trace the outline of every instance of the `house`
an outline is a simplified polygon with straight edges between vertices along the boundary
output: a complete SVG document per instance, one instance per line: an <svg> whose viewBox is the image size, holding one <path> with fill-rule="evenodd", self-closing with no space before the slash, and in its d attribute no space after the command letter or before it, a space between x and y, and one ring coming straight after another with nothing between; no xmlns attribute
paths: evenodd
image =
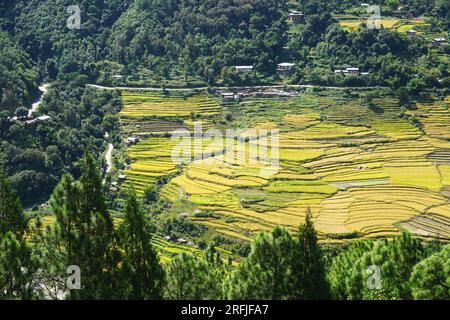
<svg viewBox="0 0 450 320"><path fill-rule="evenodd" d="M186 213L182 213L181 215L180 213L180 218L186 219L187 217L188 219L188 214Z"/></svg>
<svg viewBox="0 0 450 320"><path fill-rule="evenodd" d="M286 63L281 63L277 65L277 72L283 74L289 73L293 71L296 65L297 64L292 63L288 63L284 62Z"/></svg>
<svg viewBox="0 0 450 320"><path fill-rule="evenodd" d="M355 67L348 67L350 68L342 69L335 69L334 72L335 75L339 75L339 74L356 76L361 75L367 76L370 73L366 72L362 72L361 74L359 68Z"/></svg>
<svg viewBox="0 0 450 320"><path fill-rule="evenodd" d="M270 98L287 97L291 97L291 93L279 90L268 90L263 93L263 97Z"/></svg>
<svg viewBox="0 0 450 320"><path fill-rule="evenodd" d="M348 67L350 68L346 68L347 73L353 76L355 76L359 75L359 68L355 67Z"/></svg>
<svg viewBox="0 0 450 320"><path fill-rule="evenodd" d="M125 182L125 181L127 177L126 175L122 174L118 176L118 180L120 184L121 183Z"/></svg>
<svg viewBox="0 0 450 320"><path fill-rule="evenodd" d="M416 36L417 32L416 30L410 29L412 30L407 30L406 32L409 37L412 38Z"/></svg>
<svg viewBox="0 0 450 320"><path fill-rule="evenodd" d="M369 4L367 3L361 3L361 6L364 7L369 7Z"/></svg>
<svg viewBox="0 0 450 320"><path fill-rule="evenodd" d="M112 77L114 81L114 83L116 86L118 82L123 79L123 76L121 75L113 75Z"/></svg>
<svg viewBox="0 0 450 320"><path fill-rule="evenodd" d="M127 140L127 145L130 146L138 143L139 142L139 138L137 137L128 137Z"/></svg>
<svg viewBox="0 0 450 320"><path fill-rule="evenodd" d="M252 66L235 66L235 70L236 69L238 73L248 73L253 72L253 68L255 67Z"/></svg>
<svg viewBox="0 0 450 320"><path fill-rule="evenodd" d="M225 92L220 94L222 99L221 100L222 103L226 101L238 101L242 100L244 95L241 93Z"/></svg>
<svg viewBox="0 0 450 320"><path fill-rule="evenodd" d="M109 190L111 194L113 194L117 193L118 189L117 187L110 187Z"/></svg>
<svg viewBox="0 0 450 320"><path fill-rule="evenodd" d="M164 237L166 239L164 240L170 241L172 239L170 235L168 235Z"/></svg>
<svg viewBox="0 0 450 320"><path fill-rule="evenodd" d="M292 10L288 15L288 20L296 23L301 22L304 20L304 14L302 12L294 10Z"/></svg>
<svg viewBox="0 0 450 320"><path fill-rule="evenodd" d="M446 43L446 39L441 37L442 38L436 38L432 40L432 45L435 46L444 45Z"/></svg>
<svg viewBox="0 0 450 320"><path fill-rule="evenodd" d="M189 242L187 240L182 238L178 238L177 242L181 244L185 244Z"/></svg>

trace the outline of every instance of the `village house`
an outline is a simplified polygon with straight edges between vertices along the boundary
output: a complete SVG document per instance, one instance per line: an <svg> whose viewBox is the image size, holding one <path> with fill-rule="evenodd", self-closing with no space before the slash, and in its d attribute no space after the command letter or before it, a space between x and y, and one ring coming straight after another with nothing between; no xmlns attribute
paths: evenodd
<svg viewBox="0 0 450 320"><path fill-rule="evenodd" d="M355 76L359 75L359 68L355 67L348 67L350 68L346 68L346 70L348 73L349 74L353 76Z"/></svg>
<svg viewBox="0 0 450 320"><path fill-rule="evenodd" d="M288 15L288 20L293 22L296 23L302 22L304 19L304 14L301 12L300 11L292 10Z"/></svg>
<svg viewBox="0 0 450 320"><path fill-rule="evenodd" d="M235 70L236 69L238 73L249 73L253 72L253 68L255 67L252 66L235 66Z"/></svg>
<svg viewBox="0 0 450 320"><path fill-rule="evenodd" d="M434 46L444 45L446 43L446 39L441 37L439 38L437 38L433 39L431 44Z"/></svg>
<svg viewBox="0 0 450 320"><path fill-rule="evenodd" d="M118 182L121 183L125 182L125 181L127 177L126 175L122 174L118 176Z"/></svg>
<svg viewBox="0 0 450 320"><path fill-rule="evenodd" d="M123 79L123 76L121 75L113 75L112 77L114 81L114 85L117 85L118 82Z"/></svg>
<svg viewBox="0 0 450 320"><path fill-rule="evenodd" d="M353 76L364 75L365 76L369 74L368 72L360 72L359 68L355 67L349 67L345 69L336 69L334 70L334 74L339 75L337 74L349 75Z"/></svg>
<svg viewBox="0 0 450 320"><path fill-rule="evenodd" d="M242 99L243 98L243 94L242 93L224 92L220 94L221 98L221 102L230 101L238 101Z"/></svg>
<svg viewBox="0 0 450 320"><path fill-rule="evenodd" d="M277 72L280 74L287 74L293 72L295 68L296 64L292 63L288 63L284 62L286 63L281 63L277 65Z"/></svg>
<svg viewBox="0 0 450 320"><path fill-rule="evenodd" d="M407 35L411 38L415 37L417 33L417 31L412 29L407 31L406 30Z"/></svg>
<svg viewBox="0 0 450 320"><path fill-rule="evenodd" d="M138 143L139 142L139 138L137 137L128 137L127 140L127 145L130 146Z"/></svg>

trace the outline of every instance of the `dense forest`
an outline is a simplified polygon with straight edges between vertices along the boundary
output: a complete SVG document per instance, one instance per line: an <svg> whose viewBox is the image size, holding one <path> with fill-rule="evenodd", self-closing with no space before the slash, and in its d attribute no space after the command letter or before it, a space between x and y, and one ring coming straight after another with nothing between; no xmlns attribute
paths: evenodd
<svg viewBox="0 0 450 320"><path fill-rule="evenodd" d="M395 89L408 86L414 95L420 87L440 87L448 85L448 61L439 59L439 53L448 52L448 47L430 49L428 40L423 37L412 39L391 29L368 29L363 25L356 30L348 31L338 23L339 14L351 14L354 7L357 14L362 14L357 1L263 1L259 0L237 1L154 1L150 0L128 1L80 1L80 29L71 29L66 26L70 1L57 0L37 1L17 1L1 6L0 27L9 33L18 50L24 50L38 69L40 78L54 79L63 74L77 73L85 75L90 83L112 84L112 74L123 74L128 85L162 85L183 86L229 84L257 84L272 83L280 80L276 72L277 63L289 61L297 64L296 72L286 80L290 83L366 86L371 85L389 86ZM450 20L449 1L441 0L402 1L374 1L381 6L382 15L401 15L405 17L425 16L434 33L446 31ZM350 77L343 79L334 77L333 70L344 66L353 66L370 73L370 78ZM289 10L303 11L306 17L302 23L294 25L287 18ZM235 65L253 65L255 72L243 75L236 74ZM30 74L25 79L36 79ZM28 89L37 89L28 83Z"/></svg>
<svg viewBox="0 0 450 320"><path fill-rule="evenodd" d="M308 212L304 224L300 226L296 235L292 236L281 226L270 232L261 232L253 242L248 257L236 267L211 245L204 250L203 256L182 253L163 265L150 241L154 227L142 209L142 205L133 192L128 194L122 220L116 223L108 211L102 188L101 177L91 153L87 152L82 162L82 175L78 181L70 175L65 175L51 196L51 207L56 216L56 223L44 228L40 220L30 221L22 210L20 202L8 179L0 175L0 219L0 299L174 299L178 300L227 299L245 300L250 299L357 299L450 299L450 246L443 246L437 242L425 244L405 233L391 240L365 240L353 242L342 248L324 248L318 245L317 235ZM66 290L67 266L77 265L82 271L81 287L75 290ZM381 277L377 280L373 266L378 266Z"/></svg>

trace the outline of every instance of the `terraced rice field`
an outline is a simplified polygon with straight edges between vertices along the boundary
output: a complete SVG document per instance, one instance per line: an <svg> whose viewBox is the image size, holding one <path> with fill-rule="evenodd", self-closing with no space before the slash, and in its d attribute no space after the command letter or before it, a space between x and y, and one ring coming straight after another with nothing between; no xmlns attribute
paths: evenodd
<svg viewBox="0 0 450 320"><path fill-rule="evenodd" d="M138 122L144 124L178 115L182 118L180 125L191 131L194 124L190 114L194 109L199 119L209 121L231 112L235 120L227 124L238 132L234 138L204 139L201 147L188 141L186 150L193 155L192 160L182 164L182 172L161 189L161 196L172 202L187 201L202 212L210 212L214 215L194 215L188 218L208 226L225 236L249 241L259 230L269 230L277 225L282 225L294 232L304 220L306 208L312 209L314 222L322 241L337 242L347 238L392 236L404 228L421 237L439 237L450 240L449 220L450 216L450 110L449 100L431 103L418 103L416 108L402 116L398 101L390 96L374 98L375 109L366 107L363 98L345 98L333 92L315 94L304 93L292 98L249 98L239 103L219 106L214 97L198 95L187 98L189 102L180 97L162 97L152 93L138 94L124 93L125 107L120 116L126 129ZM125 185L141 191L158 177L170 174L176 170L177 165L170 156L181 141L165 136L149 137L127 150L132 162ZM256 139L259 133L276 128L280 131L264 138ZM250 155L249 150L265 151L256 158ZM279 142L279 149L272 146L273 139ZM228 158L223 152L234 150ZM278 167L271 161L279 158ZM209 150L206 157L199 156ZM142 136L149 135L142 129Z"/></svg>
<svg viewBox="0 0 450 320"><path fill-rule="evenodd" d="M178 129L192 129L193 125L191 118L198 115L202 115L202 125L206 128L210 126L210 121L219 113L219 105L215 99L210 99L208 96L192 94L193 95L172 94L169 96L156 92L123 92L122 95L124 103L126 107L120 114L121 119L124 130L127 134L139 135L160 134L172 131Z"/></svg>

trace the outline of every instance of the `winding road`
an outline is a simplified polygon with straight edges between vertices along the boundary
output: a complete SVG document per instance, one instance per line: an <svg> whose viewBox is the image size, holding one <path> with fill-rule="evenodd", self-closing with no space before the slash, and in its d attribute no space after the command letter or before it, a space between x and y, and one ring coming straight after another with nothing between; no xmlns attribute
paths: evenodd
<svg viewBox="0 0 450 320"><path fill-rule="evenodd" d="M38 100L34 103L32 105L31 109L29 109L28 116L30 119L33 115L33 113L35 113L38 109L43 100L43 99L48 91L50 84L46 83L39 86L39 90L41 91L41 94Z"/></svg>
<svg viewBox="0 0 450 320"><path fill-rule="evenodd" d="M280 89L289 88L293 89L304 88L318 88L331 89L342 90L349 89L356 90L379 89L387 89L388 87L381 86L361 87L336 87L332 86L310 85L269 85L267 86L247 86L225 87L209 87L209 89L224 90L235 90L258 89ZM93 88L105 90L116 90L139 91L164 91L162 90L171 91L198 91L207 90L208 87L188 87L172 88L148 87L112 87L104 86L93 84L87 84L86 86Z"/></svg>

